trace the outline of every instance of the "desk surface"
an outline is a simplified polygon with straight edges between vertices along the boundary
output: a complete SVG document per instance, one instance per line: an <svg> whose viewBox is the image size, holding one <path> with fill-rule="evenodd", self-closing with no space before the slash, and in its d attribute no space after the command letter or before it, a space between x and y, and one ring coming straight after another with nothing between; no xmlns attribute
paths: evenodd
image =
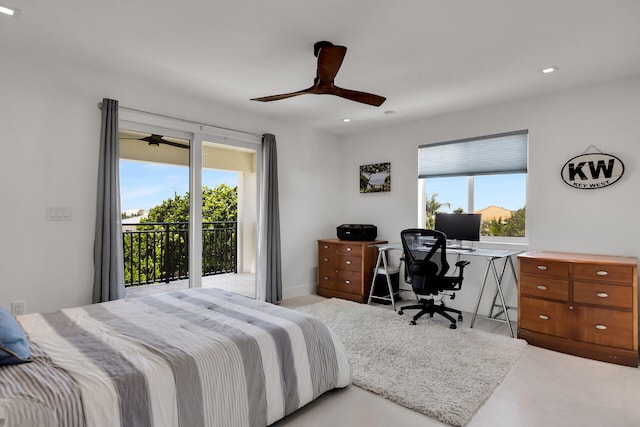
<svg viewBox="0 0 640 427"><path fill-rule="evenodd" d="M523 251L518 250L502 249L476 248L472 250L468 249L452 248L446 248L447 253L459 255L480 256L490 258L504 258L518 254ZM402 243L386 243L382 244L373 244L368 246L375 248L381 251L398 250L403 250Z"/></svg>

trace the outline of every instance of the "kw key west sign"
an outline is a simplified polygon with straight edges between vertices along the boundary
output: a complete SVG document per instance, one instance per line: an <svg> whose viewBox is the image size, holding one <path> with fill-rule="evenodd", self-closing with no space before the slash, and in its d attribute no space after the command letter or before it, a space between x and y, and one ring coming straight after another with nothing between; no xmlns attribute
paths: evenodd
<svg viewBox="0 0 640 427"><path fill-rule="evenodd" d="M588 153L584 153L575 157L566 162L562 169L561 174L563 181L569 186L580 189L594 189L603 188L613 184L621 178L624 172L624 165L620 159L615 156L601 152L593 153ZM590 146L587 151L593 146Z"/></svg>

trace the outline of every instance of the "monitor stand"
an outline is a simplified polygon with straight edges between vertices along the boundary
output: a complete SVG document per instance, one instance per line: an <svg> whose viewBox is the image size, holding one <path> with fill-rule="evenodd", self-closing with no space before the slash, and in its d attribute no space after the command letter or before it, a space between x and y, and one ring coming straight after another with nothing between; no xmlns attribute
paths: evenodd
<svg viewBox="0 0 640 427"><path fill-rule="evenodd" d="M462 244L462 240L452 240L447 242L447 249L467 250L472 251L476 249L472 246L465 246Z"/></svg>

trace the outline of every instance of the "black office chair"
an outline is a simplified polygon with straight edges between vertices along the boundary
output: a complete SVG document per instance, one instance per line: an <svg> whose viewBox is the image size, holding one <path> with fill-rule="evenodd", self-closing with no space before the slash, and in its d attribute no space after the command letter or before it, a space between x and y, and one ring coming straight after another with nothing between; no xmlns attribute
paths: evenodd
<svg viewBox="0 0 640 427"><path fill-rule="evenodd" d="M455 265L459 270L458 276L446 276L449 266L446 256L446 235L440 231L424 229L409 229L401 231L401 238L404 251L405 275L405 281L411 284L414 292L417 297L419 304L402 307L397 314L403 315L404 310L413 309L421 309L414 317L409 324L415 325L417 320L426 313L433 317L436 312L451 321L450 328L456 330L457 322L448 312L457 313L459 322L463 320L461 311L445 306L441 299L438 305L434 297L440 294L449 295L451 299L455 299L455 293L451 294L446 291L456 291L461 289L464 268L470 261L458 261Z"/></svg>

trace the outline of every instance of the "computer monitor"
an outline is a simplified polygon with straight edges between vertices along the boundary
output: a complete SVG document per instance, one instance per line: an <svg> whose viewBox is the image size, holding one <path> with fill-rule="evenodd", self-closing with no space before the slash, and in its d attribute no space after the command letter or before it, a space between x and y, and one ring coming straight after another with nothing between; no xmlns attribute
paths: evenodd
<svg viewBox="0 0 640 427"><path fill-rule="evenodd" d="M463 241L480 241L480 236L481 214L446 213L436 213L435 218L435 229L446 234L448 240Z"/></svg>

